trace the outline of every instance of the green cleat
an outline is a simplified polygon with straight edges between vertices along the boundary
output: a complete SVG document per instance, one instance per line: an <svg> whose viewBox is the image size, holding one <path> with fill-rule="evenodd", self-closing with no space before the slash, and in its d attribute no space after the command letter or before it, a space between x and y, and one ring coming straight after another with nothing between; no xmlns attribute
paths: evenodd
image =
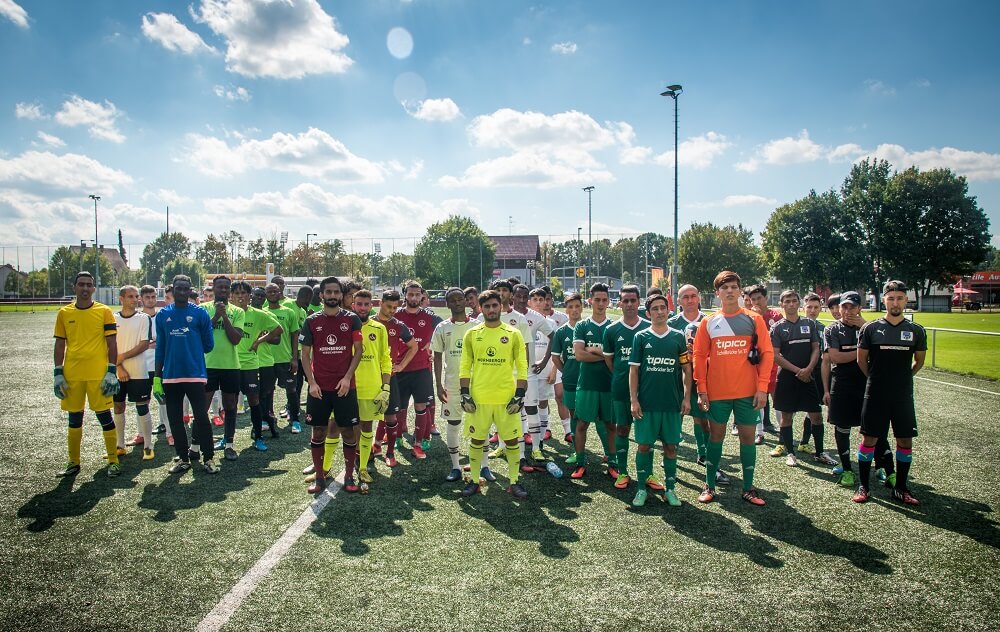
<svg viewBox="0 0 1000 632"><path fill-rule="evenodd" d="M113 478L118 477L122 472L120 463L112 463L108 465L107 476Z"/></svg>
<svg viewBox="0 0 1000 632"><path fill-rule="evenodd" d="M665 499L668 505L673 507L677 507L681 506L681 501L678 499L674 490L672 489L666 491L665 495Z"/></svg>
<svg viewBox="0 0 1000 632"><path fill-rule="evenodd" d="M855 474L851 471L846 471L841 474L839 481L839 484L844 487L849 488L853 488L856 484L856 479Z"/></svg>
<svg viewBox="0 0 1000 632"><path fill-rule="evenodd" d="M565 463L569 465L573 465L577 463L577 454L573 453L565 459Z"/></svg>
<svg viewBox="0 0 1000 632"><path fill-rule="evenodd" d="M890 489L895 489L896 485L897 478L895 472L888 474L884 482L885 486Z"/></svg>
<svg viewBox="0 0 1000 632"><path fill-rule="evenodd" d="M648 494L645 488L640 488L637 492L632 502L632 507L641 507L645 506L647 500Z"/></svg>

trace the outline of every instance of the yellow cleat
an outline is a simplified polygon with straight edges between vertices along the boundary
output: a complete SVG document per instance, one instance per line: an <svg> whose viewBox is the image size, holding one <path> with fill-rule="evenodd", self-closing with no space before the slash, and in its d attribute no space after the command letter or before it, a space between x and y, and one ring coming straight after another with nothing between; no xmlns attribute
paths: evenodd
<svg viewBox="0 0 1000 632"><path fill-rule="evenodd" d="M143 450L143 454L142 461L152 461L155 457L155 451L151 448L146 448Z"/></svg>
<svg viewBox="0 0 1000 632"><path fill-rule="evenodd" d="M360 482L367 484L373 483L373 479L370 473L365 469L361 469L358 474Z"/></svg>

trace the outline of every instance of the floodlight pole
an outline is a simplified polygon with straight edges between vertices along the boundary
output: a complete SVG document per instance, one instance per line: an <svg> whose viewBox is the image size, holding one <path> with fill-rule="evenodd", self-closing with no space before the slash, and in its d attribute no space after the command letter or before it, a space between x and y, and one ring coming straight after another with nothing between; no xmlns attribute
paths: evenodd
<svg viewBox="0 0 1000 632"><path fill-rule="evenodd" d="M100 282L99 259L100 253L98 250L98 202L102 197L91 193L89 196L94 202L95 230L95 236L94 240L95 246L95 289L100 287Z"/></svg>
<svg viewBox="0 0 1000 632"><path fill-rule="evenodd" d="M588 286L589 275L593 269L592 231L592 193L595 188L594 186L583 187L583 190L588 193L588 267L585 273L584 289L586 290Z"/></svg>
<svg viewBox="0 0 1000 632"><path fill-rule="evenodd" d="M674 174L674 228L673 259L671 269L671 296L676 297L677 287L678 282L677 278L678 260L678 205L678 98L683 91L682 85L677 84L668 86L660 95L672 98L674 102L674 143L675 147Z"/></svg>

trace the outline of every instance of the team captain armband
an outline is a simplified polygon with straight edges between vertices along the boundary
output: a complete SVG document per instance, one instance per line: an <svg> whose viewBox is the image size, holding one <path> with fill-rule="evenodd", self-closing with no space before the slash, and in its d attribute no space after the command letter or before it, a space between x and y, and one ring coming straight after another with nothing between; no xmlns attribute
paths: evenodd
<svg viewBox="0 0 1000 632"><path fill-rule="evenodd" d="M690 352L680 354L679 359L679 364L683 365L688 364L692 362Z"/></svg>

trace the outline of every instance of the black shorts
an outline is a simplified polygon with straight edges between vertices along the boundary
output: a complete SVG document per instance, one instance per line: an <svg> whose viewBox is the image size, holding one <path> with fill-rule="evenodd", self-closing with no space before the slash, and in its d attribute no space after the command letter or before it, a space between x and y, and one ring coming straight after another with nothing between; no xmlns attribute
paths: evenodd
<svg viewBox="0 0 1000 632"><path fill-rule="evenodd" d="M773 397L773 409L786 413L802 412L817 413L821 410L819 398L815 383L811 381L807 383L801 381L789 373L789 377L783 378L779 375Z"/></svg>
<svg viewBox="0 0 1000 632"><path fill-rule="evenodd" d="M250 370L240 370L241 385L240 389L242 393L249 396L259 394L260 390L259 369L252 369Z"/></svg>
<svg viewBox="0 0 1000 632"><path fill-rule="evenodd" d="M396 376L398 387L398 407L403 408L408 406L411 396L415 404L428 404L432 402L434 397L432 375L429 369L418 370L399 373Z"/></svg>
<svg viewBox="0 0 1000 632"><path fill-rule="evenodd" d="M275 389L276 377L273 365L265 367L258 368L260 393L265 394L273 393Z"/></svg>
<svg viewBox="0 0 1000 632"><path fill-rule="evenodd" d="M916 416L912 394L896 399L888 400L881 398L865 398L862 412L861 433L866 436L887 437L890 426L895 438L912 438L918 436Z"/></svg>
<svg viewBox="0 0 1000 632"><path fill-rule="evenodd" d="M291 363L275 363L273 366L274 373L276 378L278 387L286 390L292 388L296 388L296 378L291 372Z"/></svg>
<svg viewBox="0 0 1000 632"><path fill-rule="evenodd" d="M845 427L857 427L861 425L865 386L864 382L852 382L848 380L839 380L832 377L830 403L828 411L828 421L836 426Z"/></svg>
<svg viewBox="0 0 1000 632"><path fill-rule="evenodd" d="M388 408L386 410L386 414L394 414L400 411L399 400L399 388L397 374L392 374L390 380L390 396Z"/></svg>
<svg viewBox="0 0 1000 632"><path fill-rule="evenodd" d="M120 390L112 397L115 402L121 403L127 400L134 403L148 403L151 397L152 379L132 379L120 383Z"/></svg>
<svg viewBox="0 0 1000 632"><path fill-rule="evenodd" d="M226 394L238 394L240 391L240 369L229 369L207 368L207 381L205 387L206 392L213 392L219 390Z"/></svg>
<svg viewBox="0 0 1000 632"><path fill-rule="evenodd" d="M334 391L322 391L322 399L317 399L310 394L307 398L306 409L306 423L311 426L326 427L332 414L337 427L346 428L352 427L359 424L359 410L356 390L351 389L346 396L341 397Z"/></svg>

